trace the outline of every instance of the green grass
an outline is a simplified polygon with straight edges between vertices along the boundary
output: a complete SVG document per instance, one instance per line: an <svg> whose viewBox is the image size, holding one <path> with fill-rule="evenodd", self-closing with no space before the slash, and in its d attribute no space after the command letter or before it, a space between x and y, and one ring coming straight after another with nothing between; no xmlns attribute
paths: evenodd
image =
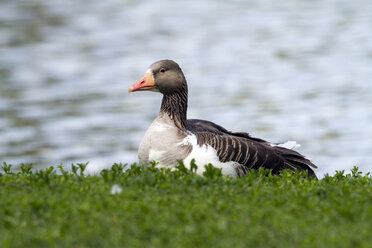
<svg viewBox="0 0 372 248"><path fill-rule="evenodd" d="M86 164L73 165L70 173L60 168L34 171L28 166L22 165L19 172L11 172L10 166L4 163L0 178L0 247L197 247L372 247L372 178L368 175L363 175L355 168L347 175L339 171L333 176L326 175L320 180L307 179L303 174L286 171L279 176L267 175L267 171L253 171L245 177L236 180L222 177L219 170L209 166L204 177L199 176L180 165L178 170L172 171L134 165L130 169L123 171L124 165L114 164L111 169L102 171L99 175L83 175ZM118 185L122 189L121 193L111 194L112 185Z"/></svg>

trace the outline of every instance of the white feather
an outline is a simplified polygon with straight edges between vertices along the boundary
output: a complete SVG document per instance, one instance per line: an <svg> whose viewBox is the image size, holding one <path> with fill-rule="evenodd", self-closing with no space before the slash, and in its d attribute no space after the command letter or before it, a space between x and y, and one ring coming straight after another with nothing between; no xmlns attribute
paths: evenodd
<svg viewBox="0 0 372 248"><path fill-rule="evenodd" d="M167 130L168 129L172 128L172 126L163 122L155 121L152 126L152 130L150 131L157 132L162 132Z"/></svg>
<svg viewBox="0 0 372 248"><path fill-rule="evenodd" d="M302 145L299 144L295 141L287 141L287 142L279 144L269 144L274 147L277 146L289 149L293 149L298 148Z"/></svg>
<svg viewBox="0 0 372 248"><path fill-rule="evenodd" d="M162 159L164 155L166 152L167 151L162 151L158 150L150 149L149 156L149 161L154 161L158 162L163 160Z"/></svg>
<svg viewBox="0 0 372 248"><path fill-rule="evenodd" d="M111 189L110 192L110 194L114 195L116 194L120 194L122 192L122 188L117 184L114 184Z"/></svg>
<svg viewBox="0 0 372 248"><path fill-rule="evenodd" d="M193 147L192 151L183 161L186 167L190 168L191 159L195 159L195 162L198 167L196 172L201 175L202 175L205 170L205 165L211 163L214 167L218 168L222 168L222 174L227 176L235 177L237 176L235 168L236 163L232 161L230 162L221 162L217 156L217 152L214 148L207 144L200 146L197 144L197 140L196 135L192 134L185 137L178 145L190 145Z"/></svg>

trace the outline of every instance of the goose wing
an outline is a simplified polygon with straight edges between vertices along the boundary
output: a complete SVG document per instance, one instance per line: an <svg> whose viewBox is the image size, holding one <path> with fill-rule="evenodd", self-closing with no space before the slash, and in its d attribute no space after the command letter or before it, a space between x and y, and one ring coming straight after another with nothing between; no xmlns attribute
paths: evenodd
<svg viewBox="0 0 372 248"><path fill-rule="evenodd" d="M226 129L221 126L209 121L197 119L190 119L188 120L187 121L187 129L193 133L198 132L207 132L212 133L218 135L224 135L222 136L229 135L250 139L256 141L260 143L267 143L268 145L268 142L262 139L253 137L248 134L250 133L242 132L233 132Z"/></svg>
<svg viewBox="0 0 372 248"><path fill-rule="evenodd" d="M252 137L248 133L238 132L232 132L212 122L193 119L195 120L188 120L188 130L197 136L198 145L209 145L215 149L218 157L221 162L237 162L236 171L239 176L246 174L251 169L257 169L260 167L271 169L273 173L277 173L281 170L286 169L302 171L307 169L309 176L316 177L314 171L309 167L317 168L312 162L296 151L272 144L264 140Z"/></svg>

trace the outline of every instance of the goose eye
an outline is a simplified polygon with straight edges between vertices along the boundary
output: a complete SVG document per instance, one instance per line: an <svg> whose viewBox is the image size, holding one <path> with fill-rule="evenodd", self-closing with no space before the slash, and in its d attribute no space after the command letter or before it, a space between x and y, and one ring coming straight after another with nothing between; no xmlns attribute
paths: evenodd
<svg viewBox="0 0 372 248"><path fill-rule="evenodd" d="M160 71L162 73L163 73L167 70L165 68L161 68Z"/></svg>

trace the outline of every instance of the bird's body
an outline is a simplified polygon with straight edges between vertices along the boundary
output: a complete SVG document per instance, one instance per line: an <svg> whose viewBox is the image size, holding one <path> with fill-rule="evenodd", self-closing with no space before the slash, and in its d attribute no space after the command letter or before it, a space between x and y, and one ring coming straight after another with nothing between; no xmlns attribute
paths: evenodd
<svg viewBox="0 0 372 248"><path fill-rule="evenodd" d="M182 160L187 168L193 158L198 166L197 173L202 174L205 165L210 163L214 166L222 169L222 173L233 177L242 176L252 169L263 167L271 169L274 174L284 169L307 171L309 176L316 177L311 167L317 168L312 162L297 152L291 149L296 143L288 143L289 147L270 143L264 140L252 137L248 133L240 132L231 132L220 126L208 121L193 119L187 120L186 116L187 108L187 84L183 74L177 63L170 60L162 60L151 65L144 78L131 87L129 91L146 90L159 91L164 94L160 112L147 131L139 147L139 163L148 164L153 161L158 162L157 166L172 168L178 165L177 161Z"/></svg>
<svg viewBox="0 0 372 248"><path fill-rule="evenodd" d="M150 162L155 161L159 163L158 166L163 167L173 167L177 164L177 160L182 160L186 158L190 151L187 146L182 146L182 143L187 134L186 134L173 125L172 120L166 115L159 115L153 122L146 132L141 142L138 153L139 159L140 164L149 164Z"/></svg>

